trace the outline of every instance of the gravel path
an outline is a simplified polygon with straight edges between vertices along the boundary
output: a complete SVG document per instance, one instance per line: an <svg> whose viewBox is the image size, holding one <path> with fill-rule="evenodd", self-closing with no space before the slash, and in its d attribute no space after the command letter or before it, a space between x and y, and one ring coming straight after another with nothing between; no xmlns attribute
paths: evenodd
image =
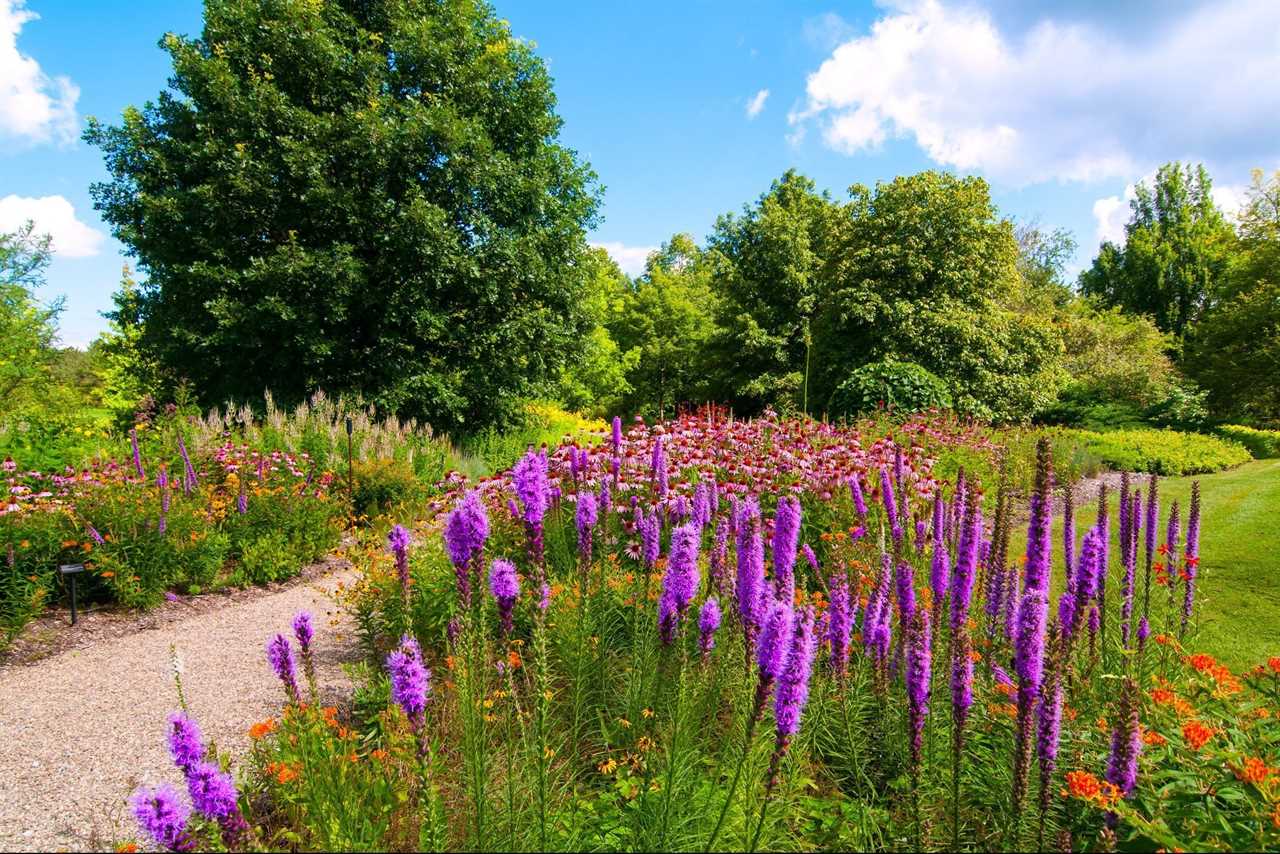
<svg viewBox="0 0 1280 854"><path fill-rule="evenodd" d="M125 801L136 786L164 781L181 783L165 748L166 716L178 706L170 665L170 645L175 644L184 662L183 684L189 708L207 738L236 755L248 748L248 724L278 714L284 694L264 659L265 640L278 631L288 632L291 618L299 609L311 610L315 623L318 678L328 701L337 704L349 696L350 683L339 665L356 657L350 624L329 595L338 584L352 582L357 572L346 568L307 583L135 634L107 639L89 648L65 652L32 665L0 667L0 850L35 851L105 849L136 832Z"/></svg>

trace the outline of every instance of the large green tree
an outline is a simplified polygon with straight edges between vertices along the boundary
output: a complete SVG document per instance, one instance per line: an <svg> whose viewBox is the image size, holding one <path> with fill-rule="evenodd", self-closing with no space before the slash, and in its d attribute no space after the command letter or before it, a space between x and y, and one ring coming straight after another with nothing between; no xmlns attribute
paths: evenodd
<svg viewBox="0 0 1280 854"><path fill-rule="evenodd" d="M1051 325L1040 316L1010 309L1023 285L1017 268L1018 248L1011 223L998 217L984 180L930 171L879 184L873 189L858 185L852 187L830 273L815 319L816 387L822 401L855 369L866 364L907 362L919 365L946 382L957 410L1003 420L1028 419L1054 399L1062 378L1058 362L1061 344Z"/></svg>
<svg viewBox="0 0 1280 854"><path fill-rule="evenodd" d="M1210 407L1216 416L1270 426L1280 426L1280 171L1267 178L1257 170L1239 219L1240 252L1204 320L1191 333L1184 367L1209 393Z"/></svg>
<svg viewBox="0 0 1280 854"><path fill-rule="evenodd" d="M561 145L551 78L531 48L477 0L207 0L201 37L165 36L161 43L174 62L170 87L142 109L128 108L119 127L90 121L85 138L103 150L112 180L92 187L96 206L137 259L146 280L140 291L141 347L175 379L191 379L204 402L259 396L267 386L281 399L298 399L314 388L360 393L381 405L449 427L475 427L502 417L520 396L557 377L578 348L587 323L579 307L585 235L599 204L594 176L574 153Z"/></svg>
<svg viewBox="0 0 1280 854"><path fill-rule="evenodd" d="M1160 329L1181 338L1203 313L1226 274L1234 241L1234 232L1215 205L1211 196L1212 182L1204 167L1170 163L1159 169L1151 186L1141 181L1136 187L1123 247L1107 242L1102 245L1092 267L1081 274L1079 282L1083 293L1098 298L1103 304L1150 316Z"/></svg>
<svg viewBox="0 0 1280 854"><path fill-rule="evenodd" d="M719 218L707 246L723 258L716 284L720 296L718 333L713 348L720 396L745 411L756 411L769 404L782 410L807 407L806 381L811 360L811 326L825 282L824 272L839 225L840 208L827 193L817 193L811 180L790 169L740 215L728 214Z"/></svg>
<svg viewBox="0 0 1280 854"><path fill-rule="evenodd" d="M609 330L625 361L630 389L623 402L623 410L668 415L680 404L705 401L711 392L707 347L715 333L716 296L712 284L715 273L715 255L699 248L688 234L676 235L648 259L643 274L630 284L619 310L610 321Z"/></svg>
<svg viewBox="0 0 1280 854"><path fill-rule="evenodd" d="M43 402L52 379L56 356L56 319L61 308L61 300L46 305L36 297L36 290L44 284L45 271L51 259L50 238L36 233L31 222L12 232L0 234L0 415L9 415Z"/></svg>

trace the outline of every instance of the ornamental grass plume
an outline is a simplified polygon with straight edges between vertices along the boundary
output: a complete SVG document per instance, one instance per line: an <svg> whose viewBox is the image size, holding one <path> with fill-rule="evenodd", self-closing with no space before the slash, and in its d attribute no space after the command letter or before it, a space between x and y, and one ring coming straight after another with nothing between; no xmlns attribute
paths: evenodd
<svg viewBox="0 0 1280 854"><path fill-rule="evenodd" d="M659 620L661 637L664 644L670 644L674 639L678 624L696 594L700 578L698 564L700 537L698 529L693 523L688 523L675 529L672 534L670 555L663 579L661 596L659 604Z"/></svg>
<svg viewBox="0 0 1280 854"><path fill-rule="evenodd" d="M154 788L141 790L135 794L131 801L132 811L144 835L162 849L177 852L186 852L195 850L195 843L187 829L191 808L182 800L175 788L166 783Z"/></svg>
<svg viewBox="0 0 1280 854"><path fill-rule="evenodd" d="M491 564L489 576L489 587L497 605L501 622L503 636L509 636L513 630L513 611L520 593L519 580L515 565L507 559L497 558Z"/></svg>
<svg viewBox="0 0 1280 854"><path fill-rule="evenodd" d="M388 545L393 554L402 598L407 604L409 597L410 583L411 583L408 558L408 549L412 538L409 532L403 525L395 524L388 534Z"/></svg>
<svg viewBox="0 0 1280 854"><path fill-rule="evenodd" d="M598 508L595 496L592 492L578 493L575 514L575 520L578 536L578 551L581 562L584 567L590 565L592 558L593 535L595 526L598 520Z"/></svg>
<svg viewBox="0 0 1280 854"><path fill-rule="evenodd" d="M788 602L794 600L795 590L794 570L797 552L802 516L800 501L794 496L784 496L778 500L774 523L774 531L772 543L773 555L775 592L778 597Z"/></svg>
<svg viewBox="0 0 1280 854"><path fill-rule="evenodd" d="M266 649L268 661L276 674L283 684L290 702L295 704L299 702L300 696L296 679L296 669L292 649L288 639L282 634L276 634L268 643Z"/></svg>
<svg viewBox="0 0 1280 854"><path fill-rule="evenodd" d="M186 774L205 757L205 749L201 732L195 721L184 712L173 712L169 718L170 726L168 741L171 756L176 766Z"/></svg>
<svg viewBox="0 0 1280 854"><path fill-rule="evenodd" d="M1194 598L1199 559L1198 552L1201 512L1200 488L1199 481L1192 481L1191 495L1183 561L1184 596L1179 634L1180 638L1185 636L1193 611Z"/></svg>
<svg viewBox="0 0 1280 854"><path fill-rule="evenodd" d="M721 623L721 614L717 598L710 595L704 602L699 613L699 645L703 662L707 661L711 651L715 645L715 634Z"/></svg>
<svg viewBox="0 0 1280 854"><path fill-rule="evenodd" d="M831 667L840 679L845 675L849 657L853 618L848 581L845 575L841 573L832 577L829 582L830 597L827 612L829 617L827 628Z"/></svg>
<svg viewBox="0 0 1280 854"><path fill-rule="evenodd" d="M304 673L307 679L312 697L315 693L315 676L314 657L312 649L314 634L310 613L306 611L299 611L295 616L292 623L292 628L299 647L303 664Z"/></svg>

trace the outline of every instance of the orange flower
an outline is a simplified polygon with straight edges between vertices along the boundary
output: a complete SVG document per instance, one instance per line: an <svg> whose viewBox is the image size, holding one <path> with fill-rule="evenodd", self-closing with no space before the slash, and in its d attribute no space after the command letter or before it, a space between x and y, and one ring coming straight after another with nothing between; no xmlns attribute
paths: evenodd
<svg viewBox="0 0 1280 854"><path fill-rule="evenodd" d="M1005 696L1012 697L1016 691L1012 684L997 682L994 687L996 691L1005 695Z"/></svg>
<svg viewBox="0 0 1280 854"><path fill-rule="evenodd" d="M1183 737L1194 750L1199 751L1215 734L1213 729L1198 721L1191 721L1183 726L1182 731Z"/></svg>
<svg viewBox="0 0 1280 854"><path fill-rule="evenodd" d="M1188 657L1188 663L1195 669L1201 672L1208 673L1218 664L1212 656L1205 653L1198 653Z"/></svg>
<svg viewBox="0 0 1280 854"><path fill-rule="evenodd" d="M1158 705L1166 705L1171 704L1175 701L1176 696L1171 690L1164 688L1156 688L1151 691L1152 700Z"/></svg>
<svg viewBox="0 0 1280 854"><path fill-rule="evenodd" d="M136 843L128 842L126 843L121 843L114 849L117 854L134 854L139 850Z"/></svg>
<svg viewBox="0 0 1280 854"><path fill-rule="evenodd" d="M1268 659L1268 665L1273 672L1280 675L1280 656L1273 656Z"/></svg>
<svg viewBox="0 0 1280 854"><path fill-rule="evenodd" d="M509 667L513 669L519 669L522 665L522 660L519 654L516 650L509 650L507 658Z"/></svg>
<svg viewBox="0 0 1280 854"><path fill-rule="evenodd" d="M1153 730L1147 730L1143 729L1143 741L1146 746L1161 746L1167 744L1167 739L1159 733Z"/></svg>
<svg viewBox="0 0 1280 854"><path fill-rule="evenodd" d="M1162 645L1166 645L1170 642L1171 638L1167 635L1160 633L1155 636L1156 643Z"/></svg>
<svg viewBox="0 0 1280 854"><path fill-rule="evenodd" d="M1075 770L1067 773L1066 779L1070 796L1076 798L1084 800L1093 800L1101 793L1101 784L1097 777L1087 771Z"/></svg>
<svg viewBox="0 0 1280 854"><path fill-rule="evenodd" d="M1265 783L1272 775L1276 774L1276 769L1267 766L1261 758L1255 757L1247 757L1243 767L1235 772L1238 778L1256 786Z"/></svg>
<svg viewBox="0 0 1280 854"><path fill-rule="evenodd" d="M1271 814L1271 818L1275 828L1280 829L1280 802L1277 802Z"/></svg>
<svg viewBox="0 0 1280 854"><path fill-rule="evenodd" d="M293 768L288 765L281 765L276 775L276 779L279 784L284 785L289 783L298 778L298 772Z"/></svg>
<svg viewBox="0 0 1280 854"><path fill-rule="evenodd" d="M276 723L273 718L269 718L263 721L255 723L249 728L249 735L254 741L259 740L272 732L276 729Z"/></svg>
<svg viewBox="0 0 1280 854"><path fill-rule="evenodd" d="M379 748L374 750L369 754L371 758L377 761L382 761L386 760L389 754L383 749Z"/></svg>

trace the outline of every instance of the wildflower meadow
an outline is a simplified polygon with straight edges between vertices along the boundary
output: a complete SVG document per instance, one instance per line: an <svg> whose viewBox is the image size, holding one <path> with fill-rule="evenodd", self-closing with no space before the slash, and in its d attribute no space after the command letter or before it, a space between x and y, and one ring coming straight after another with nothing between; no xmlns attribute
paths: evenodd
<svg viewBox="0 0 1280 854"><path fill-rule="evenodd" d="M182 711L154 725L173 750L173 784L137 792L133 805L143 841L173 850L301 848L327 850L993 850L1268 849L1280 844L1279 657L1237 674L1197 648L1202 590L1199 543L1206 519L1195 485L1188 506L1161 500L1159 475L1123 477L1116 488L1099 485L1095 513L1076 512L1047 437L1035 443L1030 489L1015 490L1004 450L987 447L993 483L961 471L945 480L924 445L870 439L854 429L795 419L735 420L708 408L668 423L614 425L599 441L531 450L507 472L453 488L437 514L418 524L396 524L366 550L364 579L346 594L366 656L349 709L318 705L307 613L264 640L260 677L280 682L279 714L246 723L253 749L231 767ZM1055 509L1066 518L1059 538L1051 523Z"/></svg>

